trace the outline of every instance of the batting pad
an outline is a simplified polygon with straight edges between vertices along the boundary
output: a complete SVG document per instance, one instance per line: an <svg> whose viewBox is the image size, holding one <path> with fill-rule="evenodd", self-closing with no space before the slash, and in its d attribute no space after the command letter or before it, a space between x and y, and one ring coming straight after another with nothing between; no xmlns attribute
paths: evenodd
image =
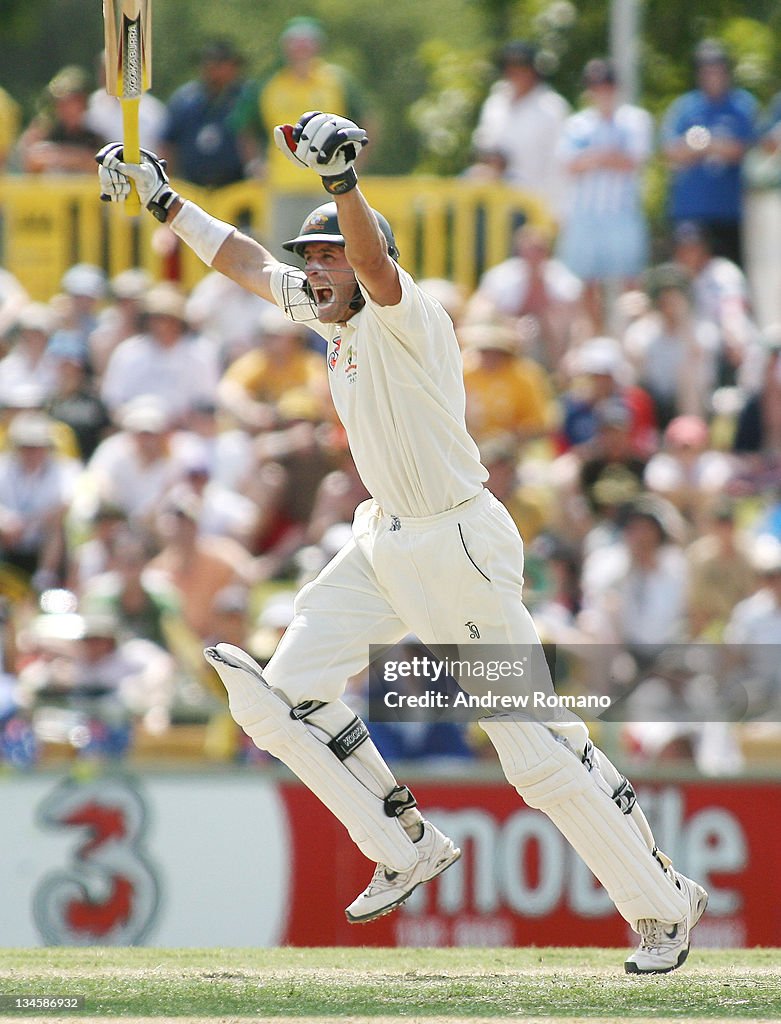
<svg viewBox="0 0 781 1024"><path fill-rule="evenodd" d="M338 757L301 721L291 716L291 708L265 684L260 667L246 652L232 645L221 643L204 651L204 656L217 672L226 688L232 717L259 748L267 751L284 763L345 826L353 840L366 857L399 872L408 870L418 862L417 851L398 819L385 814L383 799L372 792L349 771Z"/></svg>
<svg viewBox="0 0 781 1024"><path fill-rule="evenodd" d="M551 819L605 888L621 914L633 928L641 918L673 923L683 920L688 911L688 901L649 847L638 825L613 800L604 781L582 763L569 747L559 740L541 723L520 721L500 715L479 722L497 750L505 775L529 807L541 810Z"/></svg>

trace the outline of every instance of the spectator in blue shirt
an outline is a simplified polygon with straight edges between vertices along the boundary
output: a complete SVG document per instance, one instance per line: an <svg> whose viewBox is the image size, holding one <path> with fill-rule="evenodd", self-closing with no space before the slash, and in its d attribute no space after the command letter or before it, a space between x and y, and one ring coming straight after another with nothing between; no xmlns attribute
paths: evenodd
<svg viewBox="0 0 781 1024"><path fill-rule="evenodd" d="M163 134L164 148L172 174L198 185L209 187L219 187L244 179L245 173L236 135L230 124L231 115L244 85L242 74L243 59L232 43L226 40L215 40L205 45L201 53L200 77L186 83L175 92L167 104L167 119Z"/></svg>
<svg viewBox="0 0 781 1024"><path fill-rule="evenodd" d="M662 126L662 146L671 169L669 213L673 222L692 220L706 226L714 243L714 252L741 264L742 177L741 167L745 153L755 140L758 103L754 96L745 90L733 86L730 62L725 50L714 40L704 40L695 50L697 88L676 98L665 115Z"/></svg>

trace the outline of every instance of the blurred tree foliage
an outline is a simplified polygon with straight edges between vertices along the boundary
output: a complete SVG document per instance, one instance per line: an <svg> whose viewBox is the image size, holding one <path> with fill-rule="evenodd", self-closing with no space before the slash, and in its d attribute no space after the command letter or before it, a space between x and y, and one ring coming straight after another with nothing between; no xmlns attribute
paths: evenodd
<svg viewBox="0 0 781 1024"><path fill-rule="evenodd" d="M209 5L198 0L154 0L154 92L163 99L195 73L198 48L208 37L224 36L237 42L246 56L248 76L265 76L279 64L278 36L287 20L297 14L321 18L328 35L327 57L347 67L363 88L377 128L371 170L394 174L414 170L458 174L469 162L469 139L480 104L495 77L494 57L500 44L509 38L530 38L540 44L552 84L577 105L580 73L585 60L607 51L610 8L608 0L416 0L310 0L302 5L285 0L229 0ZM764 101L781 88L781 4L774 0L642 0L641 102L658 116L674 96L692 85L691 54L697 41L707 35L721 38L735 55L737 79ZM45 84L65 64L76 63L92 70L102 44L101 0L0 0L0 83L22 103L28 118Z"/></svg>

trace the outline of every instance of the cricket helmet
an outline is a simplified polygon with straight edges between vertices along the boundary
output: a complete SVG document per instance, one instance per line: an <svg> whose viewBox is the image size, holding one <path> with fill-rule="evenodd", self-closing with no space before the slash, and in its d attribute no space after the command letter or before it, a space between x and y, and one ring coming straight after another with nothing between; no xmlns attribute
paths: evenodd
<svg viewBox="0 0 781 1024"><path fill-rule="evenodd" d="M282 243L282 248L302 256L302 245L312 242L326 242L344 246L345 241L339 227L336 204L331 201L318 207L309 214L304 221L297 237ZM386 218L375 210L372 211L387 242L389 256L397 260L399 255L392 229Z"/></svg>

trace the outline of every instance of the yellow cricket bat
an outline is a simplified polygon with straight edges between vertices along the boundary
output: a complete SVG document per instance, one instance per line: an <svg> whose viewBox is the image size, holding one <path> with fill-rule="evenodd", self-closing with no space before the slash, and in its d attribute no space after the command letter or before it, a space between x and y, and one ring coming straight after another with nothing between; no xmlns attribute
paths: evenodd
<svg viewBox="0 0 781 1024"><path fill-rule="evenodd" d="M140 163L139 106L141 94L149 89L151 82L151 0L103 0L106 60L106 88L108 93L119 98L122 105L124 161L131 163ZM134 187L125 205L127 213L134 216L140 212L140 202Z"/></svg>

